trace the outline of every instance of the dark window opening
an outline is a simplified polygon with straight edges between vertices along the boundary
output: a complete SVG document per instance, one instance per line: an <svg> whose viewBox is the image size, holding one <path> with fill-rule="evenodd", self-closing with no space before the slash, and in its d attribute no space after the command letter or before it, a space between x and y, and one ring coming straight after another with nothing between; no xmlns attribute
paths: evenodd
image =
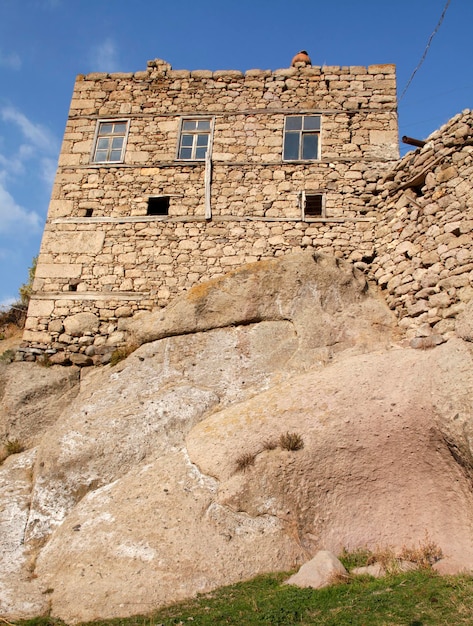
<svg viewBox="0 0 473 626"><path fill-rule="evenodd" d="M323 217L323 194L305 194L305 208L304 213L306 217Z"/></svg>
<svg viewBox="0 0 473 626"><path fill-rule="evenodd" d="M148 202L147 215L164 216L169 215L169 210L170 198L167 196L160 196L158 197L149 197Z"/></svg>
<svg viewBox="0 0 473 626"><path fill-rule="evenodd" d="M76 292L77 290L77 284L69 284L69 291L72 292Z"/></svg>
<svg viewBox="0 0 473 626"><path fill-rule="evenodd" d="M89 209L86 209L85 213L85 217L92 217L93 213L93 209L91 208L87 208Z"/></svg>

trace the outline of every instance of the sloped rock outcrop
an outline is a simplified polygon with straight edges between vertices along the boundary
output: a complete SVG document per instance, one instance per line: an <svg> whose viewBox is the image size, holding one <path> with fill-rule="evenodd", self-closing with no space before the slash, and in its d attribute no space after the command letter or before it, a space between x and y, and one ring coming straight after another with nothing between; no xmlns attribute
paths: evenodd
<svg viewBox="0 0 473 626"><path fill-rule="evenodd" d="M0 468L0 540L4 563L0 571L0 611L7 616L25 616L49 611L69 622L134 614L269 570L287 570L308 560L318 550L418 543L427 533L459 567L473 568L473 507L470 440L473 359L471 343L456 338L430 351L415 351L397 344L396 322L385 303L353 266L329 258L300 254L241 268L223 278L192 289L163 312L130 322L125 331L145 344L117 366L82 371L79 394L32 441L36 447L8 458ZM305 445L298 451L284 450L271 442L287 431L298 433ZM238 461L243 454L251 454L253 463L240 472Z"/></svg>

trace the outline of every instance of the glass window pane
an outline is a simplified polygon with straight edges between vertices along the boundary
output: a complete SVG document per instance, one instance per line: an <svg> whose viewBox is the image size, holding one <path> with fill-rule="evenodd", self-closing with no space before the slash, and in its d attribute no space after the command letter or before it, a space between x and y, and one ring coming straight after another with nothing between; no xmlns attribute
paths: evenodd
<svg viewBox="0 0 473 626"><path fill-rule="evenodd" d="M107 151L105 150L97 150L96 153L95 157L95 161L106 161L107 157Z"/></svg>
<svg viewBox="0 0 473 626"><path fill-rule="evenodd" d="M303 135L302 159L317 159L318 155L318 135L314 133L312 134L307 134Z"/></svg>
<svg viewBox="0 0 473 626"><path fill-rule="evenodd" d="M195 158L199 160L205 159L206 154L207 150L207 147L200 147L196 149Z"/></svg>
<svg viewBox="0 0 473 626"><path fill-rule="evenodd" d="M102 135L111 134L113 129L113 125L110 123L101 123L100 125L99 134Z"/></svg>
<svg viewBox="0 0 473 626"><path fill-rule="evenodd" d="M122 137L114 137L112 141L112 149L121 150L121 149L123 145L124 138Z"/></svg>
<svg viewBox="0 0 473 626"><path fill-rule="evenodd" d="M299 141L300 133L286 133L285 135L283 156L284 160L299 160Z"/></svg>
<svg viewBox="0 0 473 626"><path fill-rule="evenodd" d="M304 119L304 130L319 130L320 128L320 116L305 116Z"/></svg>
<svg viewBox="0 0 473 626"><path fill-rule="evenodd" d="M97 148L107 150L109 145L109 139L107 138L99 138L98 142L97 143Z"/></svg>
<svg viewBox="0 0 473 626"><path fill-rule="evenodd" d="M114 134L121 135L125 135L126 131L126 123L117 123L115 124L114 125Z"/></svg>
<svg viewBox="0 0 473 626"><path fill-rule="evenodd" d="M197 123L197 128L200 130L210 130L210 120L198 120Z"/></svg>
<svg viewBox="0 0 473 626"><path fill-rule="evenodd" d="M196 121L194 120L183 120L182 126L182 130L187 130L187 131L191 130L191 131L196 129Z"/></svg>
<svg viewBox="0 0 473 626"><path fill-rule="evenodd" d="M182 147L180 151L179 158L184 159L191 159L192 155L192 148Z"/></svg>
<svg viewBox="0 0 473 626"><path fill-rule="evenodd" d="M193 142L193 136L189 134L185 135L182 135L181 142L181 146L192 146Z"/></svg>
<svg viewBox="0 0 473 626"><path fill-rule="evenodd" d="M208 135L198 135L197 138L197 146L207 146L208 144Z"/></svg>
<svg viewBox="0 0 473 626"><path fill-rule="evenodd" d="M290 117L286 117L286 130L301 130L302 126L302 117L300 116L294 116Z"/></svg>
<svg viewBox="0 0 473 626"><path fill-rule="evenodd" d="M112 150L110 154L110 161L120 161L121 159L121 150Z"/></svg>

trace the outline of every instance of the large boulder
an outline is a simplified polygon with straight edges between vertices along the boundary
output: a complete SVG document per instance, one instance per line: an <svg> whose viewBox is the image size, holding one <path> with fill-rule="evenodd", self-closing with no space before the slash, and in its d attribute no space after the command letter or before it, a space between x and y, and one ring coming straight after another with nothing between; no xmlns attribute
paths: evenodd
<svg viewBox="0 0 473 626"><path fill-rule="evenodd" d="M291 323L298 338L299 349L295 358L304 360L309 364L329 358L335 353L348 348L366 349L376 343L388 345L393 336L395 326L394 317L376 291L370 287L364 274L348 262L311 252L300 252L295 254L245 265L219 278L195 286L164 309L150 313L144 312L134 317L120 321L120 328L127 331L131 341L143 343L169 336L201 332L211 329L258 323L264 321L287 321Z"/></svg>
<svg viewBox="0 0 473 626"><path fill-rule="evenodd" d="M37 449L8 458L0 469L3 498L0 510L0 552L5 562L0 569L0 612L7 617L30 616L44 609L69 623L134 614L270 570L288 570L307 561L321 548L337 552L343 548L417 545L427 533L460 568L473 568L473 500L470 489L473 362L471 343L456 339L424 352L397 345L395 320L380 297L352 267L331 259L300 256L247 267L184 295L165 311L128 325L145 343L118 366L82 371L78 397L34 436ZM303 439L302 449L284 449L281 438L288 431ZM14 510L22 512L12 524Z"/></svg>

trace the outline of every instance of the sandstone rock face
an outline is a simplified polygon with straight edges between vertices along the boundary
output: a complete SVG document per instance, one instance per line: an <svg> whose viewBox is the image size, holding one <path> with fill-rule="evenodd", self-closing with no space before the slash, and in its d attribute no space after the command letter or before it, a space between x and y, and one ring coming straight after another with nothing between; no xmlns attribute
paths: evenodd
<svg viewBox="0 0 473 626"><path fill-rule="evenodd" d="M380 298L350 266L325 258L300 255L246 268L188 292L164 312L126 325L128 332L147 342L115 367L82 368L79 394L55 410L35 433L29 451L8 458L0 468L0 612L7 617L29 616L48 611L69 622L134 614L270 570L288 570L309 560L322 548L337 553L343 548L416 545L428 535L449 556L451 569L473 569L472 421L473 345L457 338L427 350L413 350L396 343L396 322ZM305 444L300 450L281 449L280 434L297 432ZM14 391L14 374L4 383L2 411ZM24 433L31 427L30 415L23 415L14 426ZM29 376L38 369L53 377L56 371L33 364ZM242 469L241 456L249 454L252 462Z"/></svg>
<svg viewBox="0 0 473 626"><path fill-rule="evenodd" d="M79 384L79 372L78 368L42 367L32 363L13 363L7 366L0 367L0 440L8 439L12 440L16 439L24 445L32 446L50 426L54 424L58 416L70 403L78 392Z"/></svg>
<svg viewBox="0 0 473 626"><path fill-rule="evenodd" d="M309 364L331 358L334 353L348 348L367 349L367 343L389 343L394 331L394 318L380 298L370 290L365 275L351 264L334 258L307 252L246 265L220 278L196 286L165 309L154 314L144 313L122 321L121 328L127 330L130 336L141 343L172 335L187 334L236 325L246 325L266 321L289 321L298 337L296 360L307 360Z"/></svg>

